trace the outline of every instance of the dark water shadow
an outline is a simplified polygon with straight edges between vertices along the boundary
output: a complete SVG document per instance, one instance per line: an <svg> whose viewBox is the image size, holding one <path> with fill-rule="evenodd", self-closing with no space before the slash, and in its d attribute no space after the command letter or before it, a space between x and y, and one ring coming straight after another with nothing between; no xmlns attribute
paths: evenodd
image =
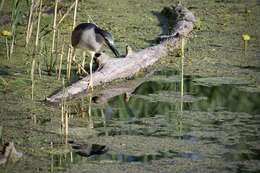
<svg viewBox="0 0 260 173"><path fill-rule="evenodd" d="M107 160L127 163L134 162L147 162L155 160L165 159L169 159L180 158L192 160L200 160L204 157L201 156L197 153L192 153L178 152L171 150L167 152L159 151L158 154L152 154L136 155L118 154L113 154L109 153L102 155L98 155L92 156L91 155L90 160L100 161Z"/></svg>

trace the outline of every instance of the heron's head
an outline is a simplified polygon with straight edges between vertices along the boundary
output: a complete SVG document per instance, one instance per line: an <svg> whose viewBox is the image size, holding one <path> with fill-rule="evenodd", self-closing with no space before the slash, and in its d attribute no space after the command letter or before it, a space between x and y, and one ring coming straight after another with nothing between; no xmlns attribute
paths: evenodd
<svg viewBox="0 0 260 173"><path fill-rule="evenodd" d="M106 31L104 31L103 34L104 38L106 41L107 42L108 42L112 45L114 45L113 37L111 33Z"/></svg>
<svg viewBox="0 0 260 173"><path fill-rule="evenodd" d="M106 31L99 28L98 32L103 36L105 43L105 45L109 47L115 55L117 57L121 56L120 55L116 48L115 48L112 34L111 33Z"/></svg>

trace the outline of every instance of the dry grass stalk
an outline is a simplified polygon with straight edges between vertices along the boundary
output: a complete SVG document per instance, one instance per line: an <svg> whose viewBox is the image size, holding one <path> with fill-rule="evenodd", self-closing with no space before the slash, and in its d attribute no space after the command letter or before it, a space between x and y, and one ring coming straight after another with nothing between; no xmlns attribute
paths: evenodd
<svg viewBox="0 0 260 173"><path fill-rule="evenodd" d="M40 48L39 53L40 57L44 56L43 55L43 52L42 54L43 50L43 46L44 48L43 44L43 40L41 38L40 43ZM41 58L40 58L39 57L38 64L38 72L40 79L42 75L40 74L42 74L41 71L41 60L40 62Z"/></svg>
<svg viewBox="0 0 260 173"><path fill-rule="evenodd" d="M91 20L91 23L93 23L98 26L94 21L90 15L88 15L88 24Z"/></svg>
<svg viewBox="0 0 260 173"><path fill-rule="evenodd" d="M54 53L56 52L55 49L55 45L57 45L55 41L56 41L56 37L57 27L56 28L57 17L58 1L59 0L55 0L55 6L53 20L53 29L52 42L50 54L50 58L49 65L47 65L48 67L47 66L48 70L48 72L50 75L53 69L54 68L56 67L57 53L54 59Z"/></svg>
<svg viewBox="0 0 260 173"><path fill-rule="evenodd" d="M31 24L30 22L29 33L28 42L26 43L27 45L25 46L28 46L32 33L34 24L34 20L32 18Z"/></svg>
<svg viewBox="0 0 260 173"><path fill-rule="evenodd" d="M68 122L69 112L68 111L69 110L65 111L65 142L67 145L68 133L69 133L68 126Z"/></svg>
<svg viewBox="0 0 260 173"><path fill-rule="evenodd" d="M69 75L67 76L69 80L70 78L71 64L72 60L75 61L75 55L76 57L75 50L72 46L71 50L72 49L71 53L73 54L70 56L69 68L68 71ZM76 25L76 21L77 13L78 0L75 0L74 15L73 20L73 24L72 31L74 29Z"/></svg>
<svg viewBox="0 0 260 173"><path fill-rule="evenodd" d="M58 55L62 54L61 53L59 49L59 45L62 44L64 44L62 43L64 42L60 43L60 32L58 28L59 27L55 27L57 28L57 36L55 44L56 49L55 52L55 57L54 64L53 64L55 67L55 71L57 79L58 79L59 71L59 63L56 63L57 59L58 59Z"/></svg>
<svg viewBox="0 0 260 173"><path fill-rule="evenodd" d="M185 41L183 37L181 39L181 76L182 74L181 81L181 96L183 96L184 88L184 82L183 78L184 74L184 51Z"/></svg>
<svg viewBox="0 0 260 173"><path fill-rule="evenodd" d="M10 58L10 52L8 43L8 39L9 38L5 37L6 49L6 54L8 61Z"/></svg>
<svg viewBox="0 0 260 173"><path fill-rule="evenodd" d="M71 48L69 59L69 67L68 71L69 75L68 74L68 79L70 79L71 75L72 61L74 60L73 51L75 49Z"/></svg>
<svg viewBox="0 0 260 173"><path fill-rule="evenodd" d="M184 54L185 40L183 36L181 39L181 113L183 109L183 103L184 87Z"/></svg>
<svg viewBox="0 0 260 173"><path fill-rule="evenodd" d="M65 138L65 144L67 144L68 135L68 131L69 127L68 128L69 114L69 108L66 102L66 98L63 98L61 104L62 108L61 106L61 134L63 134ZM62 78L62 90L65 95L66 90L65 87L65 80L66 79Z"/></svg>
<svg viewBox="0 0 260 173"><path fill-rule="evenodd" d="M38 47L39 42L39 38L40 26L41 21L42 9L42 0L40 0L39 8L38 19L37 24L37 28L36 37L35 44L36 52Z"/></svg>
<svg viewBox="0 0 260 173"><path fill-rule="evenodd" d="M88 73L84 68L85 67L80 64L81 63L76 62L75 58L72 58L72 62L76 64L77 65L79 70L82 70L85 74L89 74Z"/></svg>
<svg viewBox="0 0 260 173"><path fill-rule="evenodd" d="M89 128L93 129L94 128L94 124L92 116L92 108L91 110L92 106L92 94L90 94L89 101L89 107L88 111L89 119Z"/></svg>
<svg viewBox="0 0 260 173"><path fill-rule="evenodd" d="M73 24L73 28L71 29L74 29L76 25L77 9L78 5L78 0L75 0L75 4L74 13Z"/></svg>
<svg viewBox="0 0 260 173"><path fill-rule="evenodd" d="M65 117L64 119L65 116L66 106L66 101L63 97L61 104L61 133L64 133L65 123L65 119L64 121ZM65 94L65 81L63 77L62 79L62 86L63 94Z"/></svg>
<svg viewBox="0 0 260 173"><path fill-rule="evenodd" d="M60 55L60 59L58 71L58 80L60 80L61 74L62 64L64 52L64 44L63 42Z"/></svg>
<svg viewBox="0 0 260 173"><path fill-rule="evenodd" d="M81 111L81 118L85 118L86 113L85 108L84 96L83 98L82 96L81 101L81 109L80 107Z"/></svg>
<svg viewBox="0 0 260 173"><path fill-rule="evenodd" d="M63 133L64 126L64 122L65 110L63 102L61 105L61 133Z"/></svg>
<svg viewBox="0 0 260 173"><path fill-rule="evenodd" d="M34 4L34 0L31 0L31 3L29 15L27 27L27 31L26 34L27 32L26 37L26 48L28 44L31 36L32 31L32 27L33 23L32 24L33 18L32 20L33 16Z"/></svg>
<svg viewBox="0 0 260 173"><path fill-rule="evenodd" d="M2 11L5 1L6 0L2 0L0 6L0 13Z"/></svg>
<svg viewBox="0 0 260 173"><path fill-rule="evenodd" d="M10 51L9 54L10 52L9 57L10 60L14 51L14 50L15 36L13 35L10 48Z"/></svg>
<svg viewBox="0 0 260 173"><path fill-rule="evenodd" d="M67 67L66 71L67 75L67 79L70 79L71 67L71 54L72 50L70 46L68 49L67 60Z"/></svg>
<svg viewBox="0 0 260 173"><path fill-rule="evenodd" d="M53 54L55 50L55 44L56 34L57 28L56 27L57 15L58 1L59 0L55 0L55 8L53 22L53 35L52 42L51 53Z"/></svg>
<svg viewBox="0 0 260 173"><path fill-rule="evenodd" d="M67 11L57 23L56 27L58 27L61 23L68 15L71 11L75 5L76 4L76 0L70 7Z"/></svg>
<svg viewBox="0 0 260 173"><path fill-rule="evenodd" d="M39 9L38 17L37 26L36 37L35 41L35 45L33 55L33 57L31 71L31 80L32 84L31 88L32 86L31 91L32 89L31 94L31 98L33 101L34 97L34 86L35 82L34 79L34 75L36 60L36 53L38 49L39 39L39 34L40 26L41 16L42 0L40 0Z"/></svg>
<svg viewBox="0 0 260 173"><path fill-rule="evenodd" d="M32 61L31 72L31 85L32 83L31 90L31 98L33 101L34 97L34 83L35 85L34 76L34 72L36 60L35 57L34 57Z"/></svg>
<svg viewBox="0 0 260 173"><path fill-rule="evenodd" d="M38 63L38 70L39 78L41 78L42 77L41 64L39 60Z"/></svg>

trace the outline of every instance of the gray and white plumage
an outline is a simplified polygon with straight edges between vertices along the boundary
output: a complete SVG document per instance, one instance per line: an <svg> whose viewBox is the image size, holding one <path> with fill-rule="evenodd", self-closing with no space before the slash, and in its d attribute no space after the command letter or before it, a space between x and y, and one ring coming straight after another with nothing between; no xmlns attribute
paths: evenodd
<svg viewBox="0 0 260 173"><path fill-rule="evenodd" d="M107 45L112 51L115 55L118 58L120 54L114 46L112 34L100 28L94 24L92 23L82 23L78 25L77 25L72 32L71 39L71 43L74 48L74 53L73 59L75 56L75 51L78 47L80 49L87 50L90 54L91 58L90 63L90 78L88 86L93 90L93 85L94 87L92 76L92 69L93 61L95 54L96 53L101 49L103 45Z"/></svg>
<svg viewBox="0 0 260 173"><path fill-rule="evenodd" d="M115 55L117 57L119 56L119 52L117 50L114 45L113 40L112 34L100 28L94 24L92 23L81 23L75 27L72 33L71 40L72 46L75 48L77 48L90 51L95 53L99 51L102 47L103 45L107 45L112 51Z"/></svg>

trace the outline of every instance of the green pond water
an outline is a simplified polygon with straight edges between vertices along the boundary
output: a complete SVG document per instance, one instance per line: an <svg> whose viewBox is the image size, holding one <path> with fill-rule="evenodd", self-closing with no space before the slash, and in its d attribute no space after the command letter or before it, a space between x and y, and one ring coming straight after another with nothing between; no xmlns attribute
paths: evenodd
<svg viewBox="0 0 260 173"><path fill-rule="evenodd" d="M218 172L256 173L260 171L260 28L260 1L256 0L249 1L243 0L186 0L181 2L194 13L197 19L196 26L188 38L185 50L184 83L184 95L181 97L181 82L179 48L172 50L169 56L163 58L147 70L154 72L148 77L142 73L130 79L118 81L96 88L92 96L80 96L72 100L67 100L69 115L69 132L67 145L61 131L61 108L59 104L54 105L44 102L45 98L62 86L62 82L57 80L55 75L48 75L44 65L45 61L41 59L43 73L41 78L35 73L35 98L32 102L30 97L31 89L30 72L31 62L31 48L24 49L24 43L26 24L26 15L22 20L18 28L17 42L15 52L11 60L6 60L5 39L1 37L0 47L0 148L6 142L13 141L17 150L22 152L23 156L19 161L0 166L0 173L13 172L70 172L74 173L89 172L93 173L98 172L140 172L144 173L159 172L176 172L185 173ZM136 51L156 43L155 38L161 33L167 33L169 22L160 13L164 6L175 5L178 1L164 0L157 1L145 0L125 0L99 1L89 0L80 2L77 22L83 22L88 20L88 15L101 26L112 32L120 52L124 52L125 45L129 44ZM105 101L100 102L95 95L106 89L130 88L131 93L120 94ZM89 146L89 144L97 144L106 146L108 150L97 154L93 152L86 157L72 146ZM73 16L71 14L61 27L61 32L64 37L64 42L69 44L69 36L71 29ZM52 14L43 14L42 24L47 30L51 28ZM245 33L252 37L245 52L241 36ZM7 1L0 15L9 14L11 2ZM47 47L51 47L51 33L43 38ZM42 1L46 7L53 6L53 1ZM70 7L71 1L63 1L61 6ZM22 8L26 9L21 14L27 14L28 8L24 3ZM0 26L1 30L8 29L9 25ZM106 53L111 54L106 48ZM64 62L64 72L66 67Z"/></svg>

